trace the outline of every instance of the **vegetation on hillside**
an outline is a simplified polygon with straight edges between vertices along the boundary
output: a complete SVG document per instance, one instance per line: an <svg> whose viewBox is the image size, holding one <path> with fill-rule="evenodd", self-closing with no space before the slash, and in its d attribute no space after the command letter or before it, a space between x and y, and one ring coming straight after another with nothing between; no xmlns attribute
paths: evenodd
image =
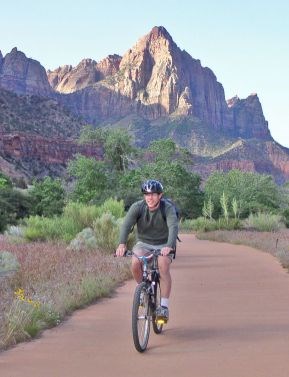
<svg viewBox="0 0 289 377"><path fill-rule="evenodd" d="M182 231L206 232L219 231L238 230L240 236L249 232L259 239L257 232L276 234L281 234L289 223L289 185L278 187L269 176L233 170L227 173L214 172L201 188L201 179L194 171L187 150L180 148L170 139L153 141L146 150L133 149L130 136L123 130L94 130L87 128L81 136L80 143L89 140L101 141L105 147L105 159L101 161L79 155L69 163L66 180L47 178L40 181L34 181L32 186L24 190L16 187L8 177L0 173L0 233L5 231L5 237L0 236L0 340L0 349L37 335L42 329L55 325L75 308L81 307L110 292L122 280L129 276L128 264L124 261L116 261L111 255L118 243L118 233L126 211L132 202L141 198L140 187L144 179L153 178L161 180L165 188L165 195L176 202L182 217L180 224ZM279 240L281 247L276 254L285 266L289 251ZM134 243L135 235L131 232L129 246Z"/></svg>
<svg viewBox="0 0 289 377"><path fill-rule="evenodd" d="M76 117L74 117L62 106L58 104L56 100L41 97L33 95L18 95L0 88L0 120L2 131L9 132L17 131L15 132L36 133L48 137L52 134L59 137L72 137L80 134L80 129L84 122Z"/></svg>

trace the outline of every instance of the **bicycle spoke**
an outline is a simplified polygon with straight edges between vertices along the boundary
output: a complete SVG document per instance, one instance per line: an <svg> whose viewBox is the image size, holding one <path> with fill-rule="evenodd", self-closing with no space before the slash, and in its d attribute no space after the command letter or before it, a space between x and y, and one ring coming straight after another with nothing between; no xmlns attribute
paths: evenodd
<svg viewBox="0 0 289 377"><path fill-rule="evenodd" d="M148 342L150 330L149 299L146 289L146 284L141 282L136 288L133 305L132 316L132 326L133 338L136 349L140 352L142 352L146 349Z"/></svg>

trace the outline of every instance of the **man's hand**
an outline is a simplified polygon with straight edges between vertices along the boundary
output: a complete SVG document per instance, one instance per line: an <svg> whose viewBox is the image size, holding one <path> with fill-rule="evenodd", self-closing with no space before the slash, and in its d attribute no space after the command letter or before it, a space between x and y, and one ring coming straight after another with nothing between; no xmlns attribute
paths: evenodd
<svg viewBox="0 0 289 377"><path fill-rule="evenodd" d="M165 247L161 249L161 254L162 256L166 256L172 251L174 250L170 247Z"/></svg>
<svg viewBox="0 0 289 377"><path fill-rule="evenodd" d="M117 257L121 257L124 256L125 253L127 249L126 244L121 244L117 247L116 252L117 253L115 253Z"/></svg>

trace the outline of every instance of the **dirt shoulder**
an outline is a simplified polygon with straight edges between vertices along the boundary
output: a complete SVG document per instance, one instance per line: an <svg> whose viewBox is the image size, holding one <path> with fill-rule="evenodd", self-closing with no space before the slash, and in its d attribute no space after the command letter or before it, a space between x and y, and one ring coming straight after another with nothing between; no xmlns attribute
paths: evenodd
<svg viewBox="0 0 289 377"><path fill-rule="evenodd" d="M112 299L105 299L86 309L78 311L67 321L57 328L45 331L41 338L0 354L0 363L1 377L86 377L135 376L143 373L147 375L192 377L242 377L246 376L263 377L289 377L288 356L289 332L289 276L273 256L247 247L197 240L191 235L183 235L177 257L172 266L173 288L171 299L171 318L162 335L155 335L152 331L147 352L140 355L134 348L131 335L130 312L134 282L130 281L120 288Z"/></svg>

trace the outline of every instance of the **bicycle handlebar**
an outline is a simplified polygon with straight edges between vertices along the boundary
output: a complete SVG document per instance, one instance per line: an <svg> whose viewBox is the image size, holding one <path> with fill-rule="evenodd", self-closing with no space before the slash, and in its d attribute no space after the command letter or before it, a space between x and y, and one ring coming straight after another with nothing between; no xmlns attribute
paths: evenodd
<svg viewBox="0 0 289 377"><path fill-rule="evenodd" d="M161 249L148 249L148 251L152 254L147 255L147 257L151 257L152 255L157 256L161 256ZM127 250L124 255L124 257L128 257L133 256L139 257L131 250ZM173 251L166 255L169 256L174 256L174 252ZM144 256L146 256L145 254ZM141 257L143 257L142 255Z"/></svg>
<svg viewBox="0 0 289 377"><path fill-rule="evenodd" d="M146 257L151 257L152 255L157 256L161 256L161 249L148 249L148 250L151 254ZM130 257L134 256L138 258L140 258L131 250L126 250L126 251L123 256L124 257ZM174 251L172 251L166 256L174 256ZM116 257L116 254L114 254L114 257ZM141 258L143 257L142 255Z"/></svg>

